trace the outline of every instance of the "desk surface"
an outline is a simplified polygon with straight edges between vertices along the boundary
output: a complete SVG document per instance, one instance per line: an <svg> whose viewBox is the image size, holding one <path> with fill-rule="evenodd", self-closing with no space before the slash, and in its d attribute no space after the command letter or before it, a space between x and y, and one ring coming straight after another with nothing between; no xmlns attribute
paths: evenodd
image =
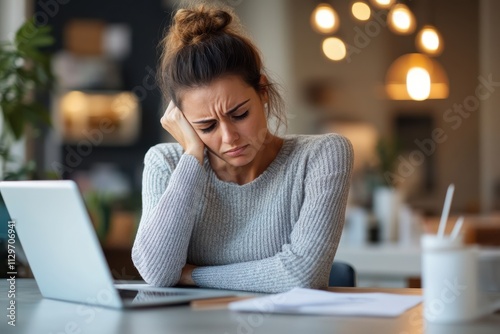
<svg viewBox="0 0 500 334"><path fill-rule="evenodd" d="M4 313L0 318L0 333L51 333L55 334L66 333L90 333L94 334L133 333L215 333L222 334L293 333L389 333L405 334L424 333L439 334L443 333L464 334L498 333L500 328L500 314L495 314L484 318L479 321L462 325L437 325L424 323L421 316L422 308L421 304L397 318L344 317L338 316L281 315L237 313L226 310L196 310L189 306L163 307L133 310L113 310L97 307L81 307L81 305L42 298L35 281L31 279L16 279L16 327L8 326L6 317L7 289L7 280L0 281L0 307ZM417 289L360 289L354 291L377 291L407 293L412 294L421 292ZM356 288L333 288L334 291L351 291Z"/></svg>

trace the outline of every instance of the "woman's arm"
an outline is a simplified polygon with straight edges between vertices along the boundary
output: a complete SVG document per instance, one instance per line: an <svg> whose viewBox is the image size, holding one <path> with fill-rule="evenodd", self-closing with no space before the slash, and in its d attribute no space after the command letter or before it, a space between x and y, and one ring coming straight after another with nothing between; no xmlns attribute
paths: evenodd
<svg viewBox="0 0 500 334"><path fill-rule="evenodd" d="M196 285L204 287L266 292L279 292L288 290L293 287L323 288L327 286L328 277L342 231L345 217L345 211L351 176L353 157L352 146L348 140L340 136L328 136L323 145L318 145L317 151L312 153L312 157L308 163L308 172L305 181L304 199L298 220L295 224L290 236L290 243L283 245L281 251L272 257L254 261L217 266L197 267L192 272L192 278Z"/></svg>
<svg viewBox="0 0 500 334"><path fill-rule="evenodd" d="M141 219L132 250L132 260L144 280L149 284L156 286L171 286L178 283L187 257L187 251L198 203L201 201L201 188L206 179L205 172L197 159L193 155L184 154L180 157L177 166L165 156L160 153L158 148L152 147L145 156L142 193L143 209ZM171 154L176 154L174 149Z"/></svg>

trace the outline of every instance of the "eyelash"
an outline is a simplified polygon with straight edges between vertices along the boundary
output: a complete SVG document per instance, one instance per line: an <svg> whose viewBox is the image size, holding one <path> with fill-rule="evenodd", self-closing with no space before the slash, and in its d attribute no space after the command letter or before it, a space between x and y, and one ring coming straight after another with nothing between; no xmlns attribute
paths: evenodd
<svg viewBox="0 0 500 334"><path fill-rule="evenodd" d="M249 111L248 110L242 114L237 116L233 116L233 118L234 118L238 121L245 119L248 115ZM215 124L212 124L210 127L203 129L200 130L204 133L208 133L212 131L215 128Z"/></svg>

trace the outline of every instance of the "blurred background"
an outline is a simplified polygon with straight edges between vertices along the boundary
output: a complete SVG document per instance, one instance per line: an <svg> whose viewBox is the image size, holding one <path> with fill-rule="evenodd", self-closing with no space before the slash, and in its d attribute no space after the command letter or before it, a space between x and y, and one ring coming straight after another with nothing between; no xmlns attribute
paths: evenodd
<svg viewBox="0 0 500 334"><path fill-rule="evenodd" d="M442 209L446 188L453 182L455 189L449 228L461 214L465 217L464 233L467 241L497 247L500 243L500 153L496 145L500 140L500 43L500 22L493 17L500 9L500 2L493 0L326 0L225 0L225 4L232 6L260 50L272 79L279 84L286 102L290 134L341 133L350 139L355 149L354 172L343 237L336 258L353 264L358 274L359 284L369 286L419 286L420 268L419 238L421 233L434 231ZM1 78L2 135L0 176L4 179L73 179L79 185L116 279L140 279L130 260L130 249L140 216L143 157L150 146L173 140L158 122L166 105L154 80L159 53L157 46L179 1L163 0L134 1L130 0L0 0ZM19 113L12 102L17 91L18 97ZM0 207L3 222L8 220L7 212Z"/></svg>

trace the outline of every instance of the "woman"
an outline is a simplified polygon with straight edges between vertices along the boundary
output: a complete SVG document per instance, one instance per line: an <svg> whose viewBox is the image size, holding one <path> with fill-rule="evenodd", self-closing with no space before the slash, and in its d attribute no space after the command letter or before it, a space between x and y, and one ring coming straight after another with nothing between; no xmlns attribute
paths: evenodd
<svg viewBox="0 0 500 334"><path fill-rule="evenodd" d="M155 286L194 285L204 287L264 292L280 292L295 287L323 288L327 286L329 273L342 230L353 159L351 144L344 138L335 134L310 136L302 135L277 136L268 130L268 120L272 116L284 121L279 94L266 77L258 50L239 30L234 14L227 10L199 6L177 11L169 31L162 43L164 49L159 72L162 82L171 101L161 121L162 126L179 142L158 144L146 152L143 179L143 212L132 252L134 264L146 282Z"/></svg>

